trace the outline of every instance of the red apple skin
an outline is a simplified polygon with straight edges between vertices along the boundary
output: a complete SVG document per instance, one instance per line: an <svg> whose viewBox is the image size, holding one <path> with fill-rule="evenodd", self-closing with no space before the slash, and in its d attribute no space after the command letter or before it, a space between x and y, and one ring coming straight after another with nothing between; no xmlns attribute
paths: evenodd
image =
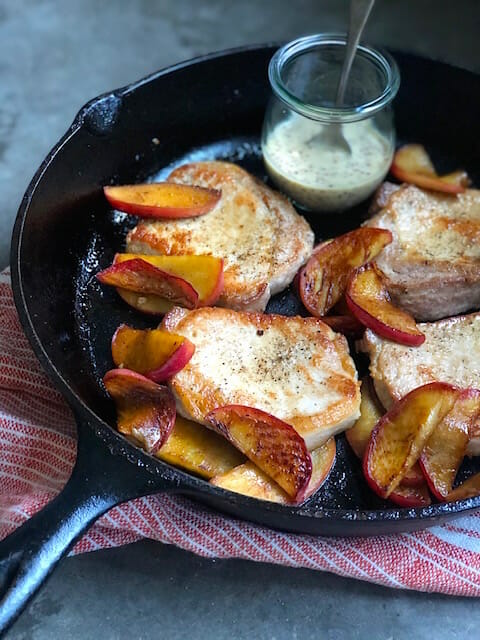
<svg viewBox="0 0 480 640"><path fill-rule="evenodd" d="M336 457L336 447L335 438L332 437L320 447L311 452L312 462L312 474L311 479L307 486L302 498L303 502L313 495L326 481L335 463Z"/></svg>
<svg viewBox="0 0 480 640"><path fill-rule="evenodd" d="M391 173L400 181L416 185L423 188L446 193L455 194L464 192L466 188L470 185L470 180L468 174L463 170L458 170L445 175L440 176L436 173L435 168L424 146L420 144L408 144L399 148L396 152L394 156L391 168Z"/></svg>
<svg viewBox="0 0 480 640"><path fill-rule="evenodd" d="M305 266L301 269L298 284L299 292L302 303L311 315L322 318L336 305L343 295L351 272L357 267L375 258L382 249L393 241L392 234L389 230L367 227L362 227L322 243L314 248L312 255Z"/></svg>
<svg viewBox="0 0 480 640"><path fill-rule="evenodd" d="M202 301L202 299L199 300L198 306L213 306L218 300L224 288L224 260L222 259L221 263L222 267L218 275L215 286L212 290L210 295L205 297Z"/></svg>
<svg viewBox="0 0 480 640"><path fill-rule="evenodd" d="M432 177L425 175L405 171L394 162L391 166L390 171L395 178L402 182L413 184L421 188L445 193L454 195L457 194L464 193L466 189L461 183L448 182L444 181L439 177Z"/></svg>
<svg viewBox="0 0 480 640"><path fill-rule="evenodd" d="M179 336L156 329L139 330L122 323L116 330L112 338L111 344L112 358L117 368L125 368L137 372L159 384L167 380L184 368L195 352L195 345L183 336Z"/></svg>
<svg viewBox="0 0 480 640"><path fill-rule="evenodd" d="M117 409L117 427L120 432L126 435L132 435L144 443L146 450L153 455L162 447L174 427L176 416L176 408L174 396L166 387L158 385L144 376L128 369L112 369L105 374L103 381L107 391L114 401Z"/></svg>
<svg viewBox="0 0 480 640"><path fill-rule="evenodd" d="M480 390L470 388L462 391L450 413L446 415L439 428L448 427L440 433L446 433L455 437L457 448L455 452L452 451L450 437L450 447L446 449L442 446L443 451L448 451L452 454L447 463L440 465L443 470L449 470L453 471L449 487L445 487L448 477L439 478L435 476L435 470L432 466L428 454L428 442L419 459L419 463L428 486L433 496L440 501L445 501L452 490L453 484L456 474L465 455L470 430L473 422L478 416L480 409ZM456 435L452 431L452 420L454 420ZM448 422L450 417L450 425Z"/></svg>
<svg viewBox="0 0 480 640"><path fill-rule="evenodd" d="M172 377L186 366L192 357L195 351L195 345L186 338L179 347L174 352L162 366L145 374L145 376L157 383L161 383L166 381Z"/></svg>
<svg viewBox="0 0 480 640"><path fill-rule="evenodd" d="M179 185L167 182L154 185L150 184L144 185L107 186L103 188L105 197L113 208L123 212L145 218L182 218L195 217L206 214L212 210L221 198L221 191L214 189L209 189L197 186L185 185ZM155 205L147 205L140 203L136 203L122 198L122 189L125 196L129 192L133 197L135 192L143 188L150 188L156 185L169 190L180 189L187 190L194 196L196 195L205 202L194 205L181 206Z"/></svg>
<svg viewBox="0 0 480 640"><path fill-rule="evenodd" d="M297 503L303 502L312 476L312 460L304 440L293 427L272 415L256 408L239 405L226 405L215 409L205 416L206 422L210 424L214 430L220 433L270 477Z"/></svg>
<svg viewBox="0 0 480 640"><path fill-rule="evenodd" d="M140 259L158 269L188 282L198 294L197 306L211 306L216 303L224 288L224 259L208 256L151 256L140 254L126 254L116 253L113 264L127 262L133 259ZM119 294L124 298L126 302L138 310L156 315L165 313L170 309L165 307L168 301L160 299L155 295L144 296L145 300L143 305L139 305L131 296L126 296L120 287ZM214 265L210 264L210 271L209 286L205 286L205 258L214 263ZM189 269L175 267L171 260L189 260ZM167 259L167 263L163 268L161 264Z"/></svg>
<svg viewBox="0 0 480 640"><path fill-rule="evenodd" d="M390 494L389 499L399 506L407 508L412 508L425 507L431 505L431 499L428 490L427 484L424 482L420 486L414 487L401 484L399 487Z"/></svg>
<svg viewBox="0 0 480 640"><path fill-rule="evenodd" d="M323 322L331 327L334 331L344 334L353 338L357 338L361 337L365 329L364 325L359 322L356 318L350 315L333 315L331 316L325 316L321 318Z"/></svg>
<svg viewBox="0 0 480 640"><path fill-rule="evenodd" d="M379 485L372 472L371 465L371 459L374 454L375 448L380 437L385 437L382 431L384 425L390 423L395 420L400 413L405 410L405 406L414 401L418 395L423 393L426 390L441 393L445 399L448 397L452 407L456 398L460 394L460 390L449 384L441 382L432 382L412 390L405 396L391 407L389 411L378 421L370 436L369 442L365 451L362 464L364 477L372 490L378 495L383 498L389 497L386 492L385 488ZM415 487L409 487L408 488L415 489Z"/></svg>
<svg viewBox="0 0 480 640"><path fill-rule="evenodd" d="M373 332L382 337L407 346L419 346L425 342L425 335L415 335L406 333L392 327L386 325L370 314L354 302L347 292L345 297L350 310L354 315L365 327L370 328Z"/></svg>
<svg viewBox="0 0 480 640"><path fill-rule="evenodd" d="M405 487L419 487L423 485L425 480L422 470L419 463L416 463L405 475L402 480L401 485Z"/></svg>
<svg viewBox="0 0 480 640"><path fill-rule="evenodd" d="M345 295L345 300L349 309L355 318L378 335L395 342L409 346L420 346L425 340L425 336L418 329L413 318L408 314L391 303L390 297L383 281L382 273L374 263L367 263L354 270L350 277ZM373 314L372 309L377 312L377 316ZM390 324L383 318L387 317Z"/></svg>
<svg viewBox="0 0 480 640"><path fill-rule="evenodd" d="M198 294L191 284L184 279L161 270L142 259L136 258L122 262L116 262L106 269L97 274L97 278L101 283L132 291L136 293L153 294L193 310L198 304Z"/></svg>

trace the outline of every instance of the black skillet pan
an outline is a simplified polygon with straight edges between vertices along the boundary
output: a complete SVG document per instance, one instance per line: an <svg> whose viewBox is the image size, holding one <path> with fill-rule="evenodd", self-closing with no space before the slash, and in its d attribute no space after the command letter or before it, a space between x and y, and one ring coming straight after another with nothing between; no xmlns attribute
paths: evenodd
<svg viewBox="0 0 480 640"><path fill-rule="evenodd" d="M78 423L78 458L73 474L60 496L0 544L1 611L0 624L3 630L11 623L56 564L92 522L111 507L133 497L164 491L184 493L218 510L271 527L309 534L350 536L380 534L418 529L439 523L480 505L480 498L419 509L398 509L378 499L365 485L359 465L342 438L338 439L336 464L326 485L302 507L280 506L229 493L146 455L123 439L115 430L113 408L98 382L110 365L110 338L121 321L144 327L154 325L125 306L115 293L99 286L93 275L111 262L114 252L121 249L127 227L132 222L110 210L100 188L108 183L128 183L165 175L175 165L187 160L217 158L235 161L265 179L259 149L259 134L268 95L267 66L275 47L259 47L212 55L170 68L126 88L95 99L82 108L65 136L46 158L28 188L19 211L13 235L11 260L14 295L21 321L38 358L72 408ZM397 127L401 139L426 143L440 170L464 167L480 185L479 122L480 76L410 55L397 54L403 83L396 101ZM341 216L311 218L318 240L359 225L365 206ZM303 311L290 290L274 299L267 310L291 314ZM463 474L476 470L474 462Z"/></svg>

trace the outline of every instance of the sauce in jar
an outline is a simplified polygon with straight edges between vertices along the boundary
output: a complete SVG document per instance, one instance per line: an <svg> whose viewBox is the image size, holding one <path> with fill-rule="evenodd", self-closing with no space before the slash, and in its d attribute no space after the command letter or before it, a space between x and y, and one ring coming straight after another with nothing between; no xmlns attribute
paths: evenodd
<svg viewBox="0 0 480 640"><path fill-rule="evenodd" d="M389 54L361 44L357 48L343 102L339 107L336 101L338 84L345 56L346 38L335 34L317 34L296 39L280 48L271 59L268 72L272 92L265 113L262 132L262 150L266 168L273 181L302 208L315 212L336 212L348 209L361 202L371 195L387 174L392 160L395 146L395 133L392 104L400 83L400 75L395 61ZM340 127L347 145L343 144L334 127Z"/></svg>
<svg viewBox="0 0 480 640"><path fill-rule="evenodd" d="M383 137L370 120L342 124L343 134L351 149L351 154L341 148L323 143L318 137L324 126L327 126L292 113L289 117L278 124L270 131L263 147L264 161L270 175L279 188L291 196L296 202L310 210L331 212L345 209L367 198L381 182L387 173L392 160L393 150L389 140Z"/></svg>

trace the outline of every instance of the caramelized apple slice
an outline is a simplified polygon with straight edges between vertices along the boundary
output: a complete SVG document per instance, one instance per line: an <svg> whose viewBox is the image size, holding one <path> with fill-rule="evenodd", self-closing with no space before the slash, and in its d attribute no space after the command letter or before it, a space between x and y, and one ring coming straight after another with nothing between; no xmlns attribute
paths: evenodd
<svg viewBox="0 0 480 640"><path fill-rule="evenodd" d="M166 272L139 258L134 258L123 262L116 262L111 266L96 275L98 280L104 284L110 285L145 295L151 294L168 300L172 303L191 309L197 307L199 295L190 283L178 276Z"/></svg>
<svg viewBox="0 0 480 640"><path fill-rule="evenodd" d="M117 367L130 369L145 376L158 383L163 382L177 373L187 364L195 351L195 347L187 338L158 329L134 329L122 323L117 329L112 339L112 359Z"/></svg>
<svg viewBox="0 0 480 640"><path fill-rule="evenodd" d="M238 493L259 499L285 504L292 503L291 498L267 475L251 462L248 462L212 479L211 483L222 488ZM311 452L312 464L312 476L302 500L305 500L312 495L323 485L331 470L335 461L336 450L335 439L331 437L325 444Z"/></svg>
<svg viewBox="0 0 480 640"><path fill-rule="evenodd" d="M329 326L335 331L352 338L357 338L361 337L365 329L365 328L356 318L351 315L332 315L322 317L322 321Z"/></svg>
<svg viewBox="0 0 480 640"><path fill-rule="evenodd" d="M445 500L448 502L463 500L470 498L476 497L480 495L480 473L476 473L450 492Z"/></svg>
<svg viewBox="0 0 480 640"><path fill-rule="evenodd" d="M328 477L334 465L336 457L336 445L335 438L333 436L321 446L310 452L312 463L312 473L310 481L303 497L304 501L313 495L324 483Z"/></svg>
<svg viewBox="0 0 480 640"><path fill-rule="evenodd" d="M380 270L372 262L355 270L349 281L346 294L346 301L351 311L360 322L380 336L404 345L413 346L420 346L425 340L425 336L417 327L414 319L407 313L392 304L389 294L384 284Z"/></svg>
<svg viewBox="0 0 480 640"><path fill-rule="evenodd" d="M174 397L166 387L160 386L140 374L127 369L112 369L105 374L103 381L107 391L114 401L117 409L117 426L119 431L138 440L149 453L155 454L167 439L175 422L176 410Z"/></svg>
<svg viewBox="0 0 480 640"><path fill-rule="evenodd" d="M304 305L311 314L319 317L324 316L338 302L345 291L348 279L353 269L375 258L382 249L392 241L392 234L388 230L364 227L345 234L318 246L308 262L300 273L299 287L301 299Z"/></svg>
<svg viewBox="0 0 480 640"><path fill-rule="evenodd" d="M401 485L407 487L422 487L425 483L425 478L420 465L417 461L405 474L402 480Z"/></svg>
<svg viewBox="0 0 480 640"><path fill-rule="evenodd" d="M373 429L384 413L377 398L370 378L366 375L361 382L361 393L360 416L352 427L345 432L345 436L349 444L358 458L362 459L368 444Z"/></svg>
<svg viewBox="0 0 480 640"><path fill-rule="evenodd" d="M146 295L127 290L125 289L117 288L117 292L122 299L130 306L136 310L142 313L154 316L160 316L170 312L175 305L174 303L154 295Z"/></svg>
<svg viewBox="0 0 480 640"><path fill-rule="evenodd" d="M370 378L367 375L362 381L361 392L360 417L351 429L345 431L345 436L357 457L363 459L371 434L384 412L377 397ZM425 482L422 470L417 462L404 474L401 484L402 488L415 487L421 487Z"/></svg>
<svg viewBox="0 0 480 640"><path fill-rule="evenodd" d="M237 405L229 405L214 409L204 418L209 424L243 453L263 471L279 484L291 498L298 502L303 501L312 473L312 461L304 440L295 430L292 426L267 413L254 408Z"/></svg>
<svg viewBox="0 0 480 640"><path fill-rule="evenodd" d="M289 504L291 501L287 494L266 474L252 462L246 462L221 475L216 476L210 480L211 484L229 491L262 500L283 504Z"/></svg>
<svg viewBox="0 0 480 640"><path fill-rule="evenodd" d="M436 427L428 440L420 458L420 463L430 489L436 498L444 501L452 490L456 475L465 455L469 439L469 432L472 424L480 412L480 391L469 389L461 393L451 410Z"/></svg>
<svg viewBox="0 0 480 640"><path fill-rule="evenodd" d="M162 460L196 474L204 478L209 479L225 473L244 462L245 457L224 438L213 431L197 423L185 419L177 415L174 427L165 442L155 455Z"/></svg>
<svg viewBox="0 0 480 640"><path fill-rule="evenodd" d="M205 255L159 256L123 253L115 256L114 264L120 263L134 259L140 259L165 272L189 282L198 294L197 306L210 306L215 304L222 292L224 284L223 259ZM140 311L156 315L166 314L174 306L172 302L158 296L147 294L143 291L135 293L119 288L117 290L120 296L131 306Z"/></svg>
<svg viewBox="0 0 480 640"><path fill-rule="evenodd" d="M392 163L392 171L398 168L407 173L427 176L432 177L438 177L435 169L430 157L427 152L424 146L420 144L406 144L399 148L395 154Z"/></svg>
<svg viewBox="0 0 480 640"><path fill-rule="evenodd" d="M389 496L389 499L396 504L402 507L409 508L423 507L431 505L431 500L427 484L424 479L423 482L418 486L406 486L403 481Z"/></svg>
<svg viewBox="0 0 480 640"><path fill-rule="evenodd" d="M154 183L119 186L110 186L104 187L104 194L111 205L118 210L145 218L180 218L200 216L212 210L218 202L221 196L221 191L195 186L165 182L160 183Z"/></svg>
<svg viewBox="0 0 480 640"><path fill-rule="evenodd" d="M469 176L467 172L463 170L457 170L455 171L444 175L438 178L443 182L460 185L466 189L471 185L471 181Z"/></svg>
<svg viewBox="0 0 480 640"><path fill-rule="evenodd" d="M469 183L468 175L463 171L458 171L442 176L438 176L432 163L425 149L422 145L414 144L409 144L398 149L394 156L390 171L399 180L407 183L414 184L419 187L431 190L454 194L460 193L464 192Z"/></svg>
<svg viewBox="0 0 480 640"><path fill-rule="evenodd" d="M437 425L451 409L460 392L454 387L445 383L433 382L413 390L398 402L380 419L372 432L363 460L364 474L369 485L380 497L387 498L399 486L406 473L420 457L426 443Z"/></svg>

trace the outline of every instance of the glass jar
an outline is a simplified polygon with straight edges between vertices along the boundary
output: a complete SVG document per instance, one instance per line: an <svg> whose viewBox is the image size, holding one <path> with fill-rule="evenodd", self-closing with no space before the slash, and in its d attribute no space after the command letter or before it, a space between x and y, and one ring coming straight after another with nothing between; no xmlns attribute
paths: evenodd
<svg viewBox="0 0 480 640"><path fill-rule="evenodd" d="M336 93L345 53L346 39L343 35L321 34L297 39L285 45L274 54L269 64L269 78L273 93L267 108L262 133L262 151L267 170L275 184L302 208L317 212L331 212L344 210L366 199L386 176L392 160L395 144L395 133L391 103L399 88L400 78L397 65L389 54L364 45L358 46L342 106L336 106ZM348 144L346 148L328 142L339 130Z"/></svg>

